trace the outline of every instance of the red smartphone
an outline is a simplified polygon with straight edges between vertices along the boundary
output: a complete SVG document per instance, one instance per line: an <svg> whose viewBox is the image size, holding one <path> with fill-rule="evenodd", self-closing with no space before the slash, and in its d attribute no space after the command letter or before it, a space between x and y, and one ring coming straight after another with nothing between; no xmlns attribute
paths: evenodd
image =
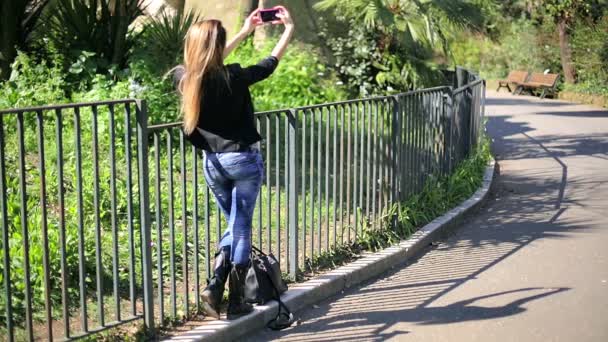
<svg viewBox="0 0 608 342"><path fill-rule="evenodd" d="M270 22L278 20L281 20L275 15L280 12L280 9L263 9L259 11L259 12L262 22Z"/></svg>

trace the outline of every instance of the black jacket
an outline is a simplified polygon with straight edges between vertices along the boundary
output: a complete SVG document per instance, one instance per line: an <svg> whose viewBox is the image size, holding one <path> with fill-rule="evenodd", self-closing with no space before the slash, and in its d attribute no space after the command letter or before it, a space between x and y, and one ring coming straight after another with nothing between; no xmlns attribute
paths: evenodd
<svg viewBox="0 0 608 342"><path fill-rule="evenodd" d="M243 68L238 64L230 64L225 66L227 73L227 83L217 75L213 77L207 77L203 86L203 93L200 112L197 127L191 134L185 137L196 147L211 152L229 152L242 151L262 139L257 130L253 116L254 112L249 86L270 76L278 65L278 59L272 56L268 56L255 65ZM178 68L175 74L177 81L183 77L184 70Z"/></svg>

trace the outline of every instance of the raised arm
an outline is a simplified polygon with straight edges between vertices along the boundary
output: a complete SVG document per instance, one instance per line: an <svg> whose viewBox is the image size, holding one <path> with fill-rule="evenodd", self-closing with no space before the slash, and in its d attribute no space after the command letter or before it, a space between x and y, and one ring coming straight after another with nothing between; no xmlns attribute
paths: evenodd
<svg viewBox="0 0 608 342"><path fill-rule="evenodd" d="M281 6L277 6L277 8L281 8L281 12L279 12L276 16L281 20L277 21L284 24L285 29L280 39L273 50L272 49L271 55L275 57L279 60L282 58L286 50L287 46L293 35L294 31L294 25L293 21L289 12L285 7Z"/></svg>
<svg viewBox="0 0 608 342"><path fill-rule="evenodd" d="M225 58L250 34L254 31L256 27L263 24L258 13L260 9L256 9L248 16L242 28L226 45L223 56Z"/></svg>

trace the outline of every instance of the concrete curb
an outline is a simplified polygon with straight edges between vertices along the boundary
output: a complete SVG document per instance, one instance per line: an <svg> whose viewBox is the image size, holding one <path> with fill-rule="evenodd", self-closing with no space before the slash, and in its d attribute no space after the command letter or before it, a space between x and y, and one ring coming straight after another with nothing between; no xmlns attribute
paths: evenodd
<svg viewBox="0 0 608 342"><path fill-rule="evenodd" d="M421 251L439 237L462 222L464 215L480 207L486 199L493 182L496 164L493 160L485 171L482 185L471 197L442 216L437 218L420 229L405 241L376 253L370 253L353 262L303 283L292 285L288 291L282 296L282 300L294 313L315 303L321 301L338 293L345 289L375 277L396 266L401 265ZM233 341L246 334L254 332L265 327L266 323L276 316L278 304L274 302L267 305L261 305L255 306L255 312L233 321L222 319L207 323L194 329L169 338L168 341Z"/></svg>

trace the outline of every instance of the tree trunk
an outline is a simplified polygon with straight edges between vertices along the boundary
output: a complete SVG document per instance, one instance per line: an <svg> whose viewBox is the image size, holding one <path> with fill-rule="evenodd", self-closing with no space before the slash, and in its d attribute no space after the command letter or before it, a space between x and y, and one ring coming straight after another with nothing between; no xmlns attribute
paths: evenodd
<svg viewBox="0 0 608 342"><path fill-rule="evenodd" d="M254 32L254 36L253 41L254 47L258 50L262 48L266 39L268 35L268 27L267 25L264 25L257 27ZM257 8L258 8L262 9L266 7L266 1L264 0L258 0Z"/></svg>
<svg viewBox="0 0 608 342"><path fill-rule="evenodd" d="M11 71L10 67L16 55L16 46L18 43L20 33L19 30L20 26L18 13L20 5L15 1L2 1L0 4L0 18L3 18L0 22L0 80L5 80L9 78Z"/></svg>
<svg viewBox="0 0 608 342"><path fill-rule="evenodd" d="M257 8L258 8L258 0L244 0L242 3L242 10L243 18L246 18L251 12Z"/></svg>
<svg viewBox="0 0 608 342"><path fill-rule="evenodd" d="M561 61L565 79L566 83L572 84L576 83L576 72L575 67L572 61L572 53L569 41L570 39L570 35L568 31L568 23L566 18L560 18L558 22L558 26L560 49Z"/></svg>

